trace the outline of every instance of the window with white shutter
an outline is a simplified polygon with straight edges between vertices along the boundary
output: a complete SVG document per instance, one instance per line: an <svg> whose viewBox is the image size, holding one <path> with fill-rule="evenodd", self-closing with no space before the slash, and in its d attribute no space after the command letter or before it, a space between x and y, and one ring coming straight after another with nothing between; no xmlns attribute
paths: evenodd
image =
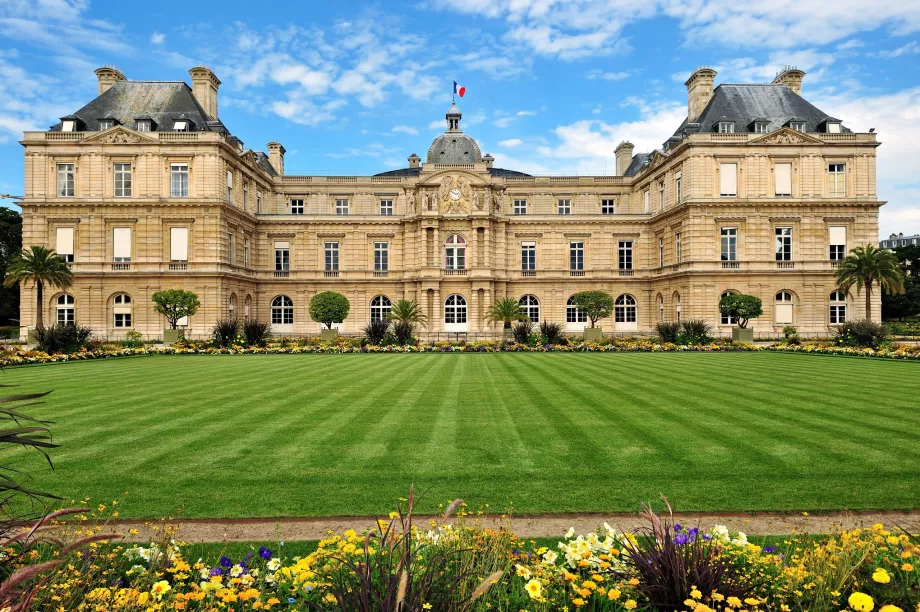
<svg viewBox="0 0 920 612"><path fill-rule="evenodd" d="M846 254L846 226L831 226L829 229L829 259L832 261L840 261L844 259Z"/></svg>
<svg viewBox="0 0 920 612"><path fill-rule="evenodd" d="M170 230L170 260L174 262L188 262L188 228L184 227L172 227Z"/></svg>
<svg viewBox="0 0 920 612"><path fill-rule="evenodd" d="M737 197L737 163L720 163L720 195L723 197Z"/></svg>
<svg viewBox="0 0 920 612"><path fill-rule="evenodd" d="M115 227L113 230L113 254L115 262L131 262L131 228L127 227Z"/></svg>
<svg viewBox="0 0 920 612"><path fill-rule="evenodd" d="M58 227L56 230L56 252L68 262L74 262L74 227Z"/></svg>
<svg viewBox="0 0 920 612"><path fill-rule="evenodd" d="M774 168L775 178L775 195L778 197L791 197L792 193L792 163L776 163Z"/></svg>

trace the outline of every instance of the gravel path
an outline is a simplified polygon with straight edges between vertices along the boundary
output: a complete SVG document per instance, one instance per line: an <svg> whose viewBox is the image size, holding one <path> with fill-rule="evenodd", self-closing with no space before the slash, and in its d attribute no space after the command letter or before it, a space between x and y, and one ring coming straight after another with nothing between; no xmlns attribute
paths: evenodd
<svg viewBox="0 0 920 612"><path fill-rule="evenodd" d="M362 530L373 525L374 517L323 517L319 518L246 519L192 519L173 522L180 527L175 539L187 542L254 542L315 540L350 529ZM901 512L882 511L878 512L841 512L810 515L804 514L759 513L755 514L733 513L687 513L675 514L675 520L685 525L707 527L722 523L732 530L739 530L751 535L786 535L796 533L831 533L842 527L853 528L882 523L889 527L898 525L915 529L920 528L920 511ZM571 526L578 533L587 533L602 526L604 522L622 531L638 531L649 524L635 515L617 514L606 515L590 514L568 515L535 515L514 517L510 524L515 533L524 538L545 537L562 537ZM127 541L148 541L155 536L150 525L155 523L139 521L115 521L109 526L119 533L124 533ZM478 523L485 527L500 527L509 523L497 516L478 517ZM415 524L423 528L436 517L416 517ZM139 531L136 535L128 533L132 529Z"/></svg>

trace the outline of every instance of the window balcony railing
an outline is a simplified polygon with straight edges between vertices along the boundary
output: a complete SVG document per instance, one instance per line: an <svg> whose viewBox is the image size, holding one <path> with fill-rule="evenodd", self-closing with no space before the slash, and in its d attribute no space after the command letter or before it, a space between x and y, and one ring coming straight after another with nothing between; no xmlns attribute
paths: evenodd
<svg viewBox="0 0 920 612"><path fill-rule="evenodd" d="M445 276L464 276L468 275L468 269L444 269L443 271Z"/></svg>
<svg viewBox="0 0 920 612"><path fill-rule="evenodd" d="M379 271L375 270L373 273L374 278L384 278L388 277L389 273L389 271L383 270L384 271Z"/></svg>
<svg viewBox="0 0 920 612"><path fill-rule="evenodd" d="M177 262L175 263L168 263L168 271L188 271L188 264L181 262Z"/></svg>
<svg viewBox="0 0 920 612"><path fill-rule="evenodd" d="M791 261L776 261L776 269L795 269L795 263Z"/></svg>
<svg viewBox="0 0 920 612"><path fill-rule="evenodd" d="M340 274L341 273L337 270L328 270L324 271L324 278L338 278Z"/></svg>
<svg viewBox="0 0 920 612"><path fill-rule="evenodd" d="M838 268L840 265L841 261L839 260L834 260L830 261L830 266L833 268Z"/></svg>
<svg viewBox="0 0 920 612"><path fill-rule="evenodd" d="M740 269L740 262L736 261L721 261L721 269Z"/></svg>
<svg viewBox="0 0 920 612"><path fill-rule="evenodd" d="M621 277L630 277L634 276L635 272L635 270L629 269L620 269L617 274Z"/></svg>
<svg viewBox="0 0 920 612"><path fill-rule="evenodd" d="M521 276L524 277L535 277L538 275L537 274L536 270L521 270Z"/></svg>
<svg viewBox="0 0 920 612"><path fill-rule="evenodd" d="M585 271L583 270L570 270L569 273L570 277L584 277L585 275Z"/></svg>
<svg viewBox="0 0 920 612"><path fill-rule="evenodd" d="M112 271L130 271L131 267L131 263L114 263L110 265Z"/></svg>
<svg viewBox="0 0 920 612"><path fill-rule="evenodd" d="M288 270L275 270L274 273L274 278L288 278L290 273Z"/></svg>

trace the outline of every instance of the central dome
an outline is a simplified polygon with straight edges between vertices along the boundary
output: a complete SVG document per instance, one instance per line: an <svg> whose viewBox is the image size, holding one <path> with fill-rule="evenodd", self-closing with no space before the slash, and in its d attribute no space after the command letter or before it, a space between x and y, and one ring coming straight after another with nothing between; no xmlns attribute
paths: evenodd
<svg viewBox="0 0 920 612"><path fill-rule="evenodd" d="M435 138L428 152L427 163L482 163L482 156L479 146L473 138L464 134L460 128L460 121L462 114L456 105L452 104L446 115L447 123L447 129L445 133Z"/></svg>

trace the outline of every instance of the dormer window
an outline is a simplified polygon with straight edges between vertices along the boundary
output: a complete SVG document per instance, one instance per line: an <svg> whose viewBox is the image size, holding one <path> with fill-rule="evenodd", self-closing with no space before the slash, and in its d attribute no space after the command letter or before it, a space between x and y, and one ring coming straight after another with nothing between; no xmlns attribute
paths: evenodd
<svg viewBox="0 0 920 612"><path fill-rule="evenodd" d="M758 121L754 123L754 132L761 134L768 133L769 122L763 121Z"/></svg>
<svg viewBox="0 0 920 612"><path fill-rule="evenodd" d="M137 124L137 132L151 132L151 120L138 120L136 126Z"/></svg>
<svg viewBox="0 0 920 612"><path fill-rule="evenodd" d="M718 124L718 133L735 133L735 125L733 121L719 121Z"/></svg>
<svg viewBox="0 0 920 612"><path fill-rule="evenodd" d="M73 120L62 120L62 132L72 132L76 131L75 128L76 122Z"/></svg>
<svg viewBox="0 0 920 612"><path fill-rule="evenodd" d="M837 122L830 122L830 121L826 123L826 133L841 133L841 123Z"/></svg>
<svg viewBox="0 0 920 612"><path fill-rule="evenodd" d="M186 120L177 120L174 124L174 131L188 131L188 126L189 122Z"/></svg>
<svg viewBox="0 0 920 612"><path fill-rule="evenodd" d="M789 127L793 130L804 133L806 130L806 123L803 121L790 121Z"/></svg>

